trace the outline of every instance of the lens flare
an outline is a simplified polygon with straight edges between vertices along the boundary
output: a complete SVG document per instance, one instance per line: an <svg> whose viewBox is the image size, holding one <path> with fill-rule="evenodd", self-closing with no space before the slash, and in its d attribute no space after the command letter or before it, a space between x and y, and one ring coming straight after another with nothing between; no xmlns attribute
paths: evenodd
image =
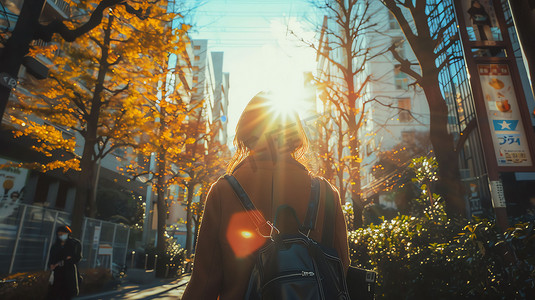
<svg viewBox="0 0 535 300"><path fill-rule="evenodd" d="M257 250L265 243L266 239L257 233L255 225L251 220L247 212L243 211L244 212L238 212L231 216L226 232L227 241L237 258L243 258L254 253Z"/></svg>
<svg viewBox="0 0 535 300"><path fill-rule="evenodd" d="M242 237L248 239L252 238L253 237L253 233L249 231L242 231L241 234Z"/></svg>

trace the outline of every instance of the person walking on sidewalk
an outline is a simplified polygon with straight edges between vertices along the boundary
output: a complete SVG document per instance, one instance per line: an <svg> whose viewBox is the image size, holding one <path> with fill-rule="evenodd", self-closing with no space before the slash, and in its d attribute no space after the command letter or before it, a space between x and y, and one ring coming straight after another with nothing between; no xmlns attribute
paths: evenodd
<svg viewBox="0 0 535 300"><path fill-rule="evenodd" d="M72 232L68 226L62 226L57 229L56 234L56 241L52 246L50 250L50 256L48 264L52 272L49 289L47 297L48 300L57 299L59 300L70 299L78 294L79 290L79 275L77 265L81 258L81 245L79 241L69 236Z"/></svg>
<svg viewBox="0 0 535 300"><path fill-rule="evenodd" d="M238 180L258 210L266 220L273 222L277 214L276 227L283 233L297 232L298 222L305 220L311 189L312 175L304 164L308 141L297 113L281 113L273 110L272 95L261 93L252 98L244 110L238 122L234 141L236 152L227 169L227 174L232 175ZM257 252L266 242L266 238L262 237L245 211L228 181L221 178L212 185L206 200L204 213L198 237L191 279L183 295L182 300L243 299L246 292ZM346 227L338 191L325 180L321 180L320 189L321 193L315 229L310 232L310 238L321 241L323 221L334 222L334 246L342 262L345 272L349 266L349 256ZM334 219L324 221L325 210L325 196L328 192L335 196ZM277 213L277 209L290 207L295 211L296 219L290 214Z"/></svg>

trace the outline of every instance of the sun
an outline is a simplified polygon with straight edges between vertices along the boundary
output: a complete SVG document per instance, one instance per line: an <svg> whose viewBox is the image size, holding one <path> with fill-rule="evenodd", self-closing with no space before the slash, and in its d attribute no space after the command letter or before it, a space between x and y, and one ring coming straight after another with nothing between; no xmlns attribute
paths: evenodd
<svg viewBox="0 0 535 300"><path fill-rule="evenodd" d="M272 101L273 105L272 109L274 113L281 114L283 117L292 114L296 113L301 116L303 113L305 107L306 107L304 99L304 92L296 87L292 87L290 88L282 89L280 88L272 92Z"/></svg>

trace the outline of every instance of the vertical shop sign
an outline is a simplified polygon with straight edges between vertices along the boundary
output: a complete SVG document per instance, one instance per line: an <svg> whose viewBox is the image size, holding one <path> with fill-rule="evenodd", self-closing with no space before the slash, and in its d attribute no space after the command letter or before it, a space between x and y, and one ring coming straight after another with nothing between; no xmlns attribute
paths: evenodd
<svg viewBox="0 0 535 300"><path fill-rule="evenodd" d="M492 0L462 0L462 8L469 41L486 41L491 42L503 40L493 5Z"/></svg>
<svg viewBox="0 0 535 300"><path fill-rule="evenodd" d="M497 163L499 167L533 166L531 156L524 128L514 87L509 68L507 64L478 64L477 66L481 85L485 101L486 110L488 117Z"/></svg>

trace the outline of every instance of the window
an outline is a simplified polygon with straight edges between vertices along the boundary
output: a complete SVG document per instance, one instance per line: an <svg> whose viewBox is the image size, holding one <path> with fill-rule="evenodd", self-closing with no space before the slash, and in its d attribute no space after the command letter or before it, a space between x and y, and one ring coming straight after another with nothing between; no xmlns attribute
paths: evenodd
<svg viewBox="0 0 535 300"><path fill-rule="evenodd" d="M388 17L389 29L399 29L399 25L396 19L392 13L390 12L388 12Z"/></svg>
<svg viewBox="0 0 535 300"><path fill-rule="evenodd" d="M114 156L122 158L125 158L127 153L125 149L123 148L118 148L114 149L112 153L113 153Z"/></svg>
<svg viewBox="0 0 535 300"><path fill-rule="evenodd" d="M404 45L405 40L401 37L395 37L393 38L392 39L392 44L395 45L395 51L404 59L406 58L405 54Z"/></svg>
<svg viewBox="0 0 535 300"><path fill-rule="evenodd" d="M200 61L200 56L196 55L195 57L194 55L194 61Z"/></svg>
<svg viewBox="0 0 535 300"><path fill-rule="evenodd" d="M366 156L370 156L375 150L376 146L375 145L375 139L374 141L373 139L369 141L366 145Z"/></svg>
<svg viewBox="0 0 535 300"><path fill-rule="evenodd" d="M398 106L400 110L399 113L399 118L398 118L400 122L409 122L413 119L410 113L411 107L411 99L409 98L400 98L402 99L398 99Z"/></svg>
<svg viewBox="0 0 535 300"><path fill-rule="evenodd" d="M407 90L408 88L408 75L405 73L401 71L401 65L398 64L394 66L394 77L395 85L396 89L400 89Z"/></svg>
<svg viewBox="0 0 535 300"><path fill-rule="evenodd" d="M193 66L192 69L194 71L199 71L199 66Z"/></svg>
<svg viewBox="0 0 535 300"><path fill-rule="evenodd" d="M413 131L404 131L406 132L402 132L402 143L405 145L414 145L415 143L415 132Z"/></svg>
<svg viewBox="0 0 535 300"><path fill-rule="evenodd" d="M193 83L197 83L198 81L198 76L193 76L193 80L192 78Z"/></svg>
<svg viewBox="0 0 535 300"><path fill-rule="evenodd" d="M195 45L194 48L194 50L200 50L201 48L201 46L199 45Z"/></svg>

